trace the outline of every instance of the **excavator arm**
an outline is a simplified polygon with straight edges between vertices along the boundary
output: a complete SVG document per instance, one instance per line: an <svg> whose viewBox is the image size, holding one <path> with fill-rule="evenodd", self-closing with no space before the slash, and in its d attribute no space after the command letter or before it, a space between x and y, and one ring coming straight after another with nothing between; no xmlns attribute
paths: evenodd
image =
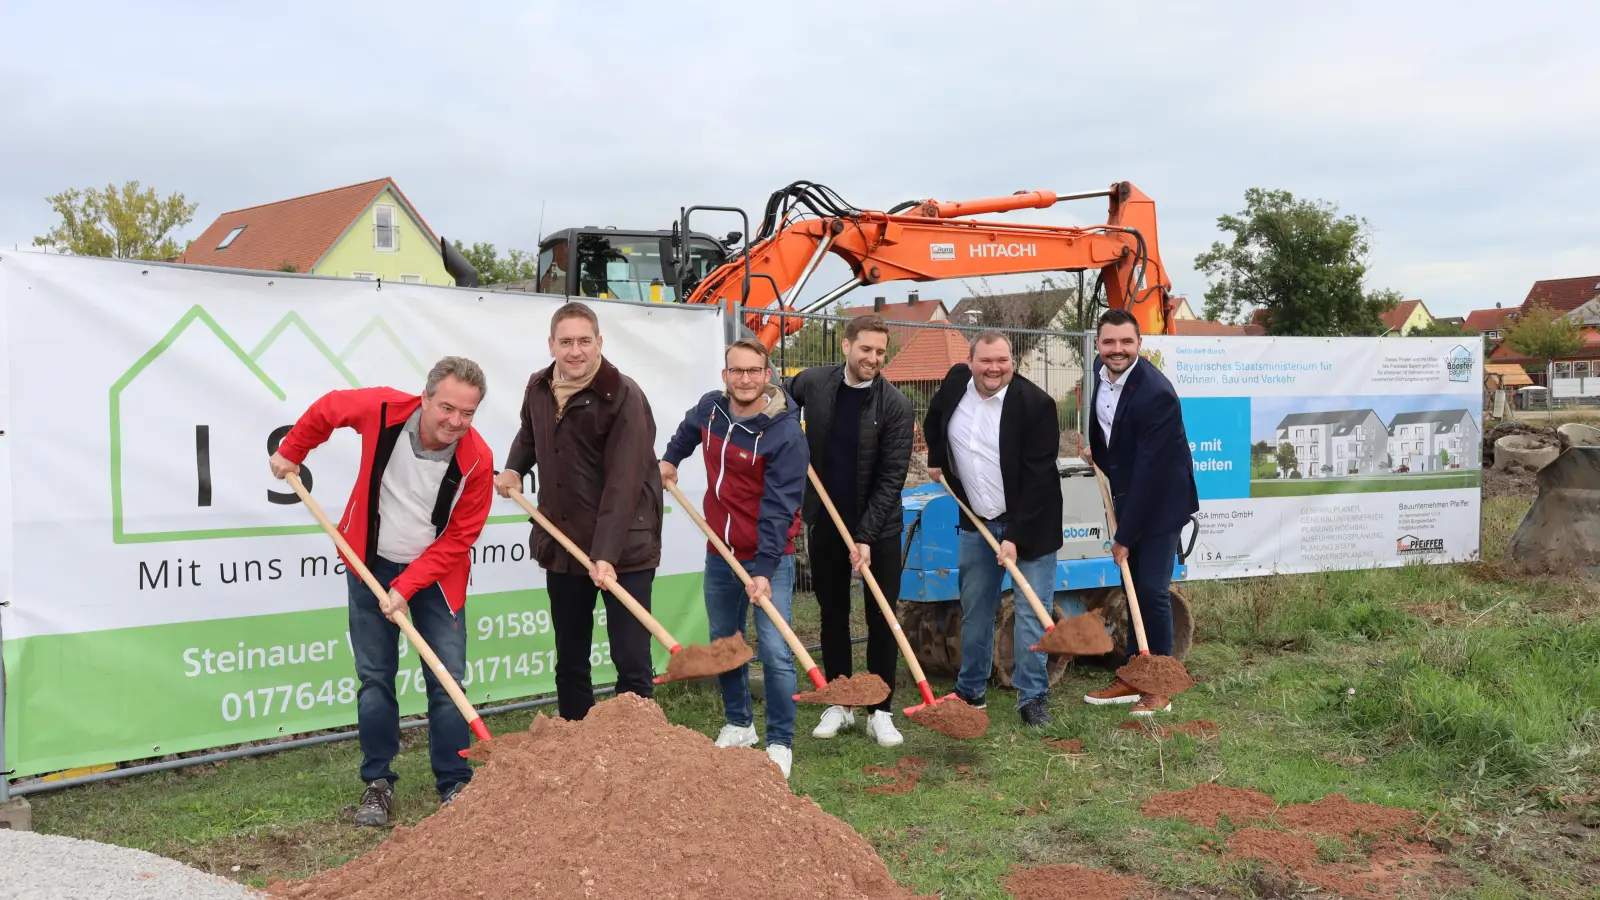
<svg viewBox="0 0 1600 900"><path fill-rule="evenodd" d="M1067 196L1041 190L973 201L905 203L889 212L854 210L832 200L826 189L800 182L773 196L765 222L747 251L706 275L685 302L747 306L745 325L770 348L803 326L804 319L772 313L793 310L800 291L827 252L842 258L850 267L852 278L822 298L825 303L861 285L1055 271L1099 270L1107 307L1130 311L1146 334L1170 333L1170 281L1158 253L1154 202L1126 181L1107 190ZM986 213L1047 208L1064 200L1108 196L1110 211L1106 224L1077 227L1047 226L965 218ZM803 217L804 207L818 214ZM789 218L798 209L802 217Z"/></svg>

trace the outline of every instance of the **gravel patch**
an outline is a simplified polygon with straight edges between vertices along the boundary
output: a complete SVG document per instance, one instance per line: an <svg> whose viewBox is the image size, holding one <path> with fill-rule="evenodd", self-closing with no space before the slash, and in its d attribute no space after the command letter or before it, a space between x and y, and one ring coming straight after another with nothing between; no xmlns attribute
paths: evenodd
<svg viewBox="0 0 1600 900"><path fill-rule="evenodd" d="M0 829L0 896L0 900L192 900L240 900L244 898L259 898L263 895L241 885L147 852L62 836Z"/></svg>

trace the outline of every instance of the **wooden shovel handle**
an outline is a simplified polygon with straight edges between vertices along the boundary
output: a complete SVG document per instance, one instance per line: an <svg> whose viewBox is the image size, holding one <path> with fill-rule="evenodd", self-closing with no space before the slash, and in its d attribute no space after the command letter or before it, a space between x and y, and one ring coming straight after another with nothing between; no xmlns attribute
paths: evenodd
<svg viewBox="0 0 1600 900"><path fill-rule="evenodd" d="M1005 562L1005 567L1012 577L1014 584L1024 595L1046 631L1053 629L1055 622L1029 583L1014 562L1008 559ZM946 477L941 473L940 481L950 495L991 546L998 556L1001 552L1000 544L977 516L960 499L951 488Z"/></svg>
<svg viewBox="0 0 1600 900"><path fill-rule="evenodd" d="M906 660L915 681L921 683L927 680L904 634L891 605L887 600L869 566L863 569L861 574L891 628L897 643ZM830 497L813 468L808 465L808 476L834 523L847 549L853 547L854 541Z"/></svg>
<svg viewBox="0 0 1600 900"><path fill-rule="evenodd" d="M1148 655L1149 651L1141 614L1132 577L1127 563L1124 559L1119 564L1140 653ZM1091 464L1104 502L1109 528L1114 540L1117 529L1116 519L1114 509L1105 478L1096 465Z"/></svg>
<svg viewBox="0 0 1600 900"><path fill-rule="evenodd" d="M748 587L753 581L731 550L712 529L683 494L674 480L664 480L666 488L719 552L740 580ZM754 602L767 614L790 648L794 656L807 672L817 668L804 646L770 600L762 599Z"/></svg>
<svg viewBox="0 0 1600 900"><path fill-rule="evenodd" d="M620 601L650 632L657 640L674 653L681 646L655 617L613 578L607 578L604 588ZM510 493L513 498L546 533L558 541L578 563L588 569L593 568L593 562L583 551L541 513L537 509L520 490Z"/></svg>
<svg viewBox="0 0 1600 900"><path fill-rule="evenodd" d="M401 630L433 673L480 741L489 738L487 729L455 680L416 629L403 610L388 616ZM372 591L381 604L387 600L388 592L374 577L315 500L304 487L298 476L290 472L285 479L336 545L355 572Z"/></svg>

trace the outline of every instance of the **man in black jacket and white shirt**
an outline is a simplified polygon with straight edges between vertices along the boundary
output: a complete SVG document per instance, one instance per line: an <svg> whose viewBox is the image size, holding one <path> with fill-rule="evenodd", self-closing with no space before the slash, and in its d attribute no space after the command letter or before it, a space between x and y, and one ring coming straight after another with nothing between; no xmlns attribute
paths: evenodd
<svg viewBox="0 0 1600 900"><path fill-rule="evenodd" d="M932 401L924 422L930 477L936 482L944 473L954 491L1002 545L997 557L964 514L960 518L959 580L962 609L961 664L955 694L969 704L982 709L993 658L994 625L1000 602L1004 558L1014 562L1035 592L1048 604L1054 595L1056 554L1063 544L1060 476L1057 466L1060 427L1055 401L1040 388L1015 373L1010 342L1002 332L984 331L973 340L968 363L953 366ZM1046 653L1027 650L1041 638L1045 628L1017 593L1014 618L1014 664L1012 682L1019 694L1017 708L1024 723L1033 727L1048 726Z"/></svg>
<svg viewBox="0 0 1600 900"><path fill-rule="evenodd" d="M903 526L900 497L907 475L913 437L913 414L907 398L880 374L887 353L889 330L881 315L862 315L848 322L842 343L846 363L805 369L791 380L788 391L803 414L812 465L853 538L847 546L808 480L803 510L813 583L821 612L821 638L824 668L829 679L853 675L850 621L852 575L869 568L891 605L897 601L901 577L901 537ZM863 586L867 627L867 669L890 685L891 695L867 711L865 730L881 747L899 746L904 740L892 721L891 703L898 660L897 646L888 624ZM829 706L812 736L822 739L833 738L843 726L855 724L855 711L839 706Z"/></svg>

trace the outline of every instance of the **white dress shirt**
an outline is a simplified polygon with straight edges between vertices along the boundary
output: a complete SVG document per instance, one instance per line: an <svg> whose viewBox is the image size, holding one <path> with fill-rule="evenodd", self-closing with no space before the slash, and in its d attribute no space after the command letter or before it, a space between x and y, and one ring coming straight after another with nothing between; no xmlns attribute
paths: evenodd
<svg viewBox="0 0 1600 900"><path fill-rule="evenodd" d="M991 520L1007 512L999 454L999 436L1002 408L1009 385L987 399L980 396L973 381L969 380L965 394L950 419L947 434L950 446L950 462L965 489L969 505L975 514L986 520Z"/></svg>
<svg viewBox="0 0 1600 900"><path fill-rule="evenodd" d="M1120 395L1133 369L1138 363L1138 356L1134 361L1114 382L1109 376L1110 368L1102 364L1099 374L1100 387L1096 401L1096 415L1108 449L1111 442L1111 434Z"/></svg>

